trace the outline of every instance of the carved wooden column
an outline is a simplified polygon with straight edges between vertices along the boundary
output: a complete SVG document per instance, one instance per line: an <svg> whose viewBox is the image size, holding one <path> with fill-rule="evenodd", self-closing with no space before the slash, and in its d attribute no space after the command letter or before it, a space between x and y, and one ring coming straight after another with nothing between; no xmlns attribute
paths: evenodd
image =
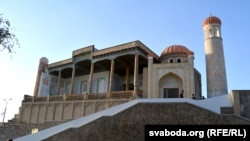
<svg viewBox="0 0 250 141"><path fill-rule="evenodd" d="M61 71L60 69L58 77L57 90L57 95L60 95L60 88L61 82L60 84L61 78Z"/></svg>
<svg viewBox="0 0 250 141"><path fill-rule="evenodd" d="M129 89L129 67L127 67L126 70L126 85L125 88L126 86L125 90L128 91Z"/></svg>
<svg viewBox="0 0 250 141"><path fill-rule="evenodd" d="M92 93L92 88L93 74L94 68L94 64L92 61L91 65L89 77L88 88L88 94Z"/></svg>
<svg viewBox="0 0 250 141"><path fill-rule="evenodd" d="M133 96L136 97L137 97L138 87L138 62L139 62L138 58L138 54L135 54L134 70L134 89Z"/></svg>
<svg viewBox="0 0 250 141"><path fill-rule="evenodd" d="M113 85L113 81L114 69L114 59L112 59L111 62L110 73L109 84L109 88L107 97L109 98L111 95Z"/></svg>
<svg viewBox="0 0 250 141"><path fill-rule="evenodd" d="M75 71L75 64L73 64L72 76L71 83L71 90L70 94L73 94L74 92L74 85Z"/></svg>

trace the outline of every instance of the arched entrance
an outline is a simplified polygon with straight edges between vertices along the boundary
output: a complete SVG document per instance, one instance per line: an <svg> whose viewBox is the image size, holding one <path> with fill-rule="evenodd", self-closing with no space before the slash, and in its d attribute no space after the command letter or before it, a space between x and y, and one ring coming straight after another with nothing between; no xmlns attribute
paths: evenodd
<svg viewBox="0 0 250 141"><path fill-rule="evenodd" d="M177 75L173 73L168 73L162 77L159 81L159 97L162 98L178 98L179 96L179 94L183 88L183 82L181 78Z"/></svg>

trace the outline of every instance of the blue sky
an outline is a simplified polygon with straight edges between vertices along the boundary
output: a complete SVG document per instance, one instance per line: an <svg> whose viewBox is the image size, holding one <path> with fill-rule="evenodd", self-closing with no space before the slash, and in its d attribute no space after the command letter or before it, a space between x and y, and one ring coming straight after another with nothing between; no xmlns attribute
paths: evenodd
<svg viewBox="0 0 250 141"><path fill-rule="evenodd" d="M73 50L94 44L97 49L101 49L112 46L137 40L139 40L160 56L161 52L167 47L174 44L180 44L185 46L194 52L195 58L194 62L195 68L202 74L202 93L206 97L206 79L203 35L202 22L211 14L220 18L222 22L222 35L227 73L228 87L228 91L240 89L250 89L249 80L249 74L250 70L249 61L249 56L250 48L248 44L250 33L250 19L249 10L250 2L247 0L238 1L234 0L166 0L97 0L86 1L74 0L69 1L65 0L0 0L0 13L2 13L4 18L9 19L19 40L21 47L16 49L16 53L11 56L6 51L0 52L0 114L4 111L5 103L3 99L12 99L8 104L6 119L11 119L17 113L22 101L24 94L33 95L34 88L39 59L44 56L48 58L50 63L70 58ZM0 116L0 121L2 121L2 116Z"/></svg>

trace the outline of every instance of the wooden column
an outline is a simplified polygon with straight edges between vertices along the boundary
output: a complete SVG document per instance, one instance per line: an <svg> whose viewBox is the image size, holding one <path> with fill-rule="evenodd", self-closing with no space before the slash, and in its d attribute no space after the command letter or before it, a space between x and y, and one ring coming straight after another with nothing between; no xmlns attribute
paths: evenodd
<svg viewBox="0 0 250 141"><path fill-rule="evenodd" d="M61 82L60 84L61 78L61 71L60 69L58 77L57 90L57 95L60 95L60 88Z"/></svg>
<svg viewBox="0 0 250 141"><path fill-rule="evenodd" d="M147 97L150 98L158 97L158 94L156 97L155 93L152 92L153 87L152 86L152 76L153 72L152 71L153 61L153 57L152 56L148 56L148 75L147 73L148 77L147 80L148 78L147 93Z"/></svg>
<svg viewBox="0 0 250 141"><path fill-rule="evenodd" d="M127 67L126 70L126 89L124 90L128 91L129 89L129 67Z"/></svg>
<svg viewBox="0 0 250 141"><path fill-rule="evenodd" d="M134 89L133 96L136 97L137 97L138 87L138 60L139 62L138 58L138 54L135 54L134 69Z"/></svg>
<svg viewBox="0 0 250 141"><path fill-rule="evenodd" d="M114 69L114 59L112 59L111 62L110 73L109 84L109 88L107 97L109 98L111 95L113 85L113 81Z"/></svg>
<svg viewBox="0 0 250 141"><path fill-rule="evenodd" d="M75 71L75 64L73 64L72 76L71 83L71 90L70 94L73 94L74 92L74 85Z"/></svg>
<svg viewBox="0 0 250 141"><path fill-rule="evenodd" d="M92 93L92 88L93 74L94 68L94 64L92 61L91 65L89 77L88 88L88 93Z"/></svg>

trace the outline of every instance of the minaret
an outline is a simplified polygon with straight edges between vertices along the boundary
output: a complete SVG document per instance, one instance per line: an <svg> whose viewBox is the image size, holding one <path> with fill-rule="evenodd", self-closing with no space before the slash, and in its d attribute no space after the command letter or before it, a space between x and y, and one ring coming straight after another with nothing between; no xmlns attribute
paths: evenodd
<svg viewBox="0 0 250 141"><path fill-rule="evenodd" d="M214 16L211 15L203 21L204 40L204 44L206 59L206 64L207 84L207 97L210 98L216 96L227 94L228 94L227 81L225 64L223 46L222 42L221 27L221 20L218 18Z"/></svg>

